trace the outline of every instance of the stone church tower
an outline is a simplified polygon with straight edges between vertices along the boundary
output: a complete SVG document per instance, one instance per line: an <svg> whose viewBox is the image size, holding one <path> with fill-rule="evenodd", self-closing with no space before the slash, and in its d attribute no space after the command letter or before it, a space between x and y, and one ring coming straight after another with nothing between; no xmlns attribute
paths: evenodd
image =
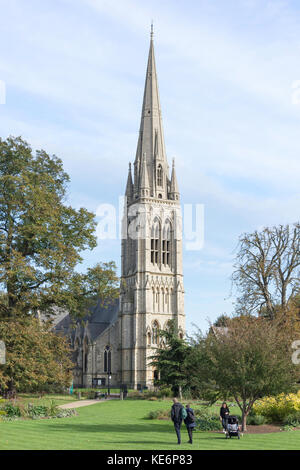
<svg viewBox="0 0 300 470"><path fill-rule="evenodd" d="M121 382L135 388L146 386L151 387L156 374L149 362L161 340L158 335L159 329L164 329L171 319L175 320L180 336L184 334L185 326L181 228L180 197L173 160L171 178L165 148L164 138L153 42L153 31L151 37L145 84L139 135L132 179L130 163L125 195L126 199L123 226L121 290L119 319L121 374Z"/></svg>
<svg viewBox="0 0 300 470"><path fill-rule="evenodd" d="M152 387L156 372L150 364L150 358L161 343L158 331L167 327L169 319L175 320L180 336L184 335L185 325L182 259L181 220L180 195L176 178L174 161L170 175L165 148L153 44L153 32L151 38L145 85L139 136L135 161L133 179L130 164L126 189L124 213L122 228L122 257L120 298L108 306L103 306L99 302L82 321L78 321L74 328L73 319L66 312L58 319L54 329L60 334L68 336L74 349L74 386L85 387L111 386L117 388L122 384L126 384L128 388Z"/></svg>

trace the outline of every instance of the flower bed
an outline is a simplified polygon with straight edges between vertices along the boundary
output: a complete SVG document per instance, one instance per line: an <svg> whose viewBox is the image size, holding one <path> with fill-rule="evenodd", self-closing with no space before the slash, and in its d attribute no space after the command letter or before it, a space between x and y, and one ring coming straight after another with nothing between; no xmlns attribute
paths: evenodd
<svg viewBox="0 0 300 470"><path fill-rule="evenodd" d="M2 400L0 402L0 421L10 421L22 419L38 419L61 418L73 416L77 414L75 409L62 409L57 406L52 400L49 405L34 405L30 403L26 404L18 403L16 401Z"/></svg>

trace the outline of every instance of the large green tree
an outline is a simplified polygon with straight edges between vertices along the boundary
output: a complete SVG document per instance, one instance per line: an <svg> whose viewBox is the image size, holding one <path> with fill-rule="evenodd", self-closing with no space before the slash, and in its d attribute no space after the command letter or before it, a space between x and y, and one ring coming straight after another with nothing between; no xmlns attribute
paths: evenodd
<svg viewBox="0 0 300 470"><path fill-rule="evenodd" d="M199 335L194 342L194 346L189 357L189 369L191 380L197 383L202 396L214 401L218 399L234 398L242 413L242 426L245 431L247 418L255 401L264 396L275 395L292 390L296 381L299 367L292 363L292 334L289 325L278 318L272 321L265 318L259 318L248 315L234 318L227 324L227 329L212 327L207 336Z"/></svg>
<svg viewBox="0 0 300 470"><path fill-rule="evenodd" d="M182 390L188 382L186 367L189 352L190 348L185 339L179 337L178 330L173 320L168 322L168 329L159 331L159 335L162 339L160 346L152 357L152 366L158 371L158 377L154 384L161 386L165 385L172 387L174 394L178 394L181 399L182 397Z"/></svg>
<svg viewBox="0 0 300 470"><path fill-rule="evenodd" d="M71 370L73 367L69 345L66 339L57 335L51 331L51 322L41 322L35 318L28 316L8 319L0 321L0 338L5 341L6 349L6 364L0 366L0 389L3 393L17 391L39 391L47 389L54 390L58 388L70 386L71 378Z"/></svg>
<svg viewBox="0 0 300 470"><path fill-rule="evenodd" d="M75 272L75 266L82 261L81 252L86 249L93 249L96 245L94 215L83 208L76 210L67 204L67 186L70 179L63 168L62 161L55 156L50 156L43 150L33 152L29 144L20 138L10 137L0 142L0 318L11 318L39 312L52 314L54 306L66 308L76 316L84 314L86 305L98 297L104 300L117 296L117 279L114 263L100 264L82 274Z"/></svg>

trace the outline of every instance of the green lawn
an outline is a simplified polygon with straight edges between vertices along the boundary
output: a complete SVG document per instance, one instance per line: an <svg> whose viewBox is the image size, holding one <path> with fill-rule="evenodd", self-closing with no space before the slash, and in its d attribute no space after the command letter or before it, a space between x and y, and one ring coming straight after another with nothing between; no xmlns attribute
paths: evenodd
<svg viewBox="0 0 300 470"><path fill-rule="evenodd" d="M189 449L207 449L211 450L228 449L300 449L300 431L283 432L268 434L246 435L240 440L234 439L226 440L223 434L216 433L196 432L193 446L187 444L187 433L185 427L182 428L182 438L183 444L179 447L176 443L176 437L171 421L165 421L144 419L150 410L166 408L171 407L171 402L156 402L137 400L129 400L121 401L117 400L99 403L78 409L78 416L70 418L28 421L0 422L0 449L108 449L112 450L131 449L168 450Z"/></svg>

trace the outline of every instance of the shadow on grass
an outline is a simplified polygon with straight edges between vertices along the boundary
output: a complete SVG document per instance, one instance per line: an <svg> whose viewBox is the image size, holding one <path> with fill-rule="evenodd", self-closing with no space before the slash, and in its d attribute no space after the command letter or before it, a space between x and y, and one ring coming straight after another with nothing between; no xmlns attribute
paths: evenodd
<svg viewBox="0 0 300 470"><path fill-rule="evenodd" d="M70 433L74 432L75 433L79 432L82 433L102 433L100 434L121 433L127 434L134 433L143 433L147 432L152 433L170 433L171 429L173 432L173 427L169 427L157 425L133 424L97 424L64 423L60 424L52 424L48 427L50 431L62 431Z"/></svg>
<svg viewBox="0 0 300 470"><path fill-rule="evenodd" d="M83 435L89 433L94 433L99 434L99 437L104 434L107 438L107 443L112 442L115 444L123 444L126 442L129 444L149 444L150 442L154 445L159 444L173 445L174 443L169 442L169 439L176 439L174 428L171 424L168 426L157 424L114 424L110 423L104 424L98 424L60 423L50 425L49 431L79 434ZM198 442L205 441L224 441L226 440L223 435L211 433L210 435L204 435L203 433L195 432L194 435ZM182 440L188 437L185 427L181 427ZM141 434L148 434L145 438L145 440L141 440ZM124 434L124 440L120 440L120 434ZM161 440L158 438L157 434L161 434ZM153 435L153 440L151 439L151 435ZM116 439L113 438L115 434Z"/></svg>

